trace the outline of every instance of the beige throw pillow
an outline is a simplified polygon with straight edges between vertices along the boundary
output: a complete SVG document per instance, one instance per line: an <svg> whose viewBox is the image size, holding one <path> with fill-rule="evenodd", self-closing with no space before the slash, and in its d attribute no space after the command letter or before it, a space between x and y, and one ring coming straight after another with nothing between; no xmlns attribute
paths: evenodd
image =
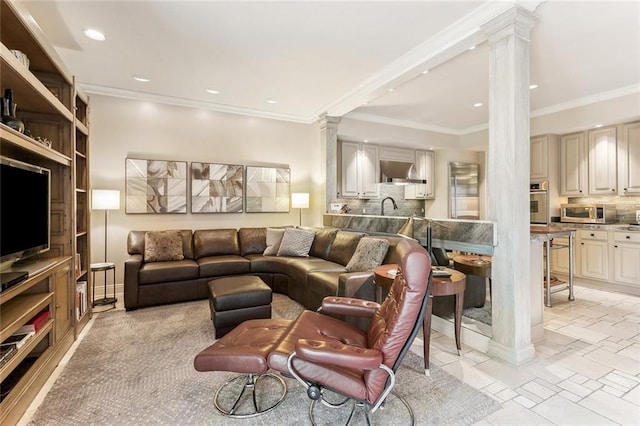
<svg viewBox="0 0 640 426"><path fill-rule="evenodd" d="M287 228L284 233L277 255L280 256L289 256L304 257L308 256L315 237L315 232L313 231L301 229Z"/></svg>
<svg viewBox="0 0 640 426"><path fill-rule="evenodd" d="M156 262L182 260L184 259L182 241L182 237L180 231L150 231L145 233L145 243L144 262Z"/></svg>
<svg viewBox="0 0 640 426"><path fill-rule="evenodd" d="M352 272L356 272L369 271L380 265L383 261L388 250L389 244L388 240L384 239L368 237L363 237L359 242L355 251L352 257L346 266L347 271Z"/></svg>
<svg viewBox="0 0 640 426"><path fill-rule="evenodd" d="M265 255L269 255L273 256L277 255L284 235L285 229L271 228L267 228L266 239L266 244L267 246L263 253Z"/></svg>

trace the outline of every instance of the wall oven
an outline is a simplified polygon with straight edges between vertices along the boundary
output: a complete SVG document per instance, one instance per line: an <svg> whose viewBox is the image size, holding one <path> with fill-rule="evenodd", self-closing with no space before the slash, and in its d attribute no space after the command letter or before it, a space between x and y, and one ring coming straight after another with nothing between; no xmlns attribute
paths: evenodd
<svg viewBox="0 0 640 426"><path fill-rule="evenodd" d="M549 214L548 183L544 180L543 182L531 183L530 188L530 223L535 224L549 224Z"/></svg>

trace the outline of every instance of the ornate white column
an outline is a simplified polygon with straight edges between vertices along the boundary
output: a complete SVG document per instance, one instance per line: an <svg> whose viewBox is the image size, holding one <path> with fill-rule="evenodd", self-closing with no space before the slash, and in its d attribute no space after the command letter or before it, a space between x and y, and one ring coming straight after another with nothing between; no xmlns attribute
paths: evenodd
<svg viewBox="0 0 640 426"><path fill-rule="evenodd" d="M323 169L326 184L324 196L325 201L323 213L328 212L329 203L336 198L337 192L337 141L338 133L337 128L340 121L340 117L323 116L320 120L320 124L322 151L325 163Z"/></svg>
<svg viewBox="0 0 640 426"><path fill-rule="evenodd" d="M489 354L515 365L519 365L534 358L535 354L531 339L531 292L529 276L530 268L529 178L530 160L529 125L530 116L529 95L529 33L536 21L535 15L520 6L515 6L481 27L489 39L490 58L489 81L489 141L487 174L488 210L489 219L497 223L498 243L494 253L492 265L492 339L489 345Z"/></svg>

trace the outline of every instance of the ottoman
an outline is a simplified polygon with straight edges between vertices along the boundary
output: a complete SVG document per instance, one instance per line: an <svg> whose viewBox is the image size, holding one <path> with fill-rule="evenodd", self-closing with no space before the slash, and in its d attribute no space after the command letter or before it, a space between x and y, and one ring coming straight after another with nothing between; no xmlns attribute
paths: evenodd
<svg viewBox="0 0 640 426"><path fill-rule="evenodd" d="M213 280L208 283L209 299L212 320L215 330L215 339L222 337L242 322L251 319L271 319L271 311L272 293L271 288L259 278L254 276L233 276Z"/></svg>
<svg viewBox="0 0 640 426"><path fill-rule="evenodd" d="M242 373L229 380L219 388L214 397L214 405L223 415L239 418L251 417L268 412L280 404L286 395L286 384L280 376L269 372L267 357L275 345L279 343L283 334L292 324L292 320L276 319L258 319L243 322L230 333L196 355L194 362L195 369L202 372L215 371L226 371Z"/></svg>

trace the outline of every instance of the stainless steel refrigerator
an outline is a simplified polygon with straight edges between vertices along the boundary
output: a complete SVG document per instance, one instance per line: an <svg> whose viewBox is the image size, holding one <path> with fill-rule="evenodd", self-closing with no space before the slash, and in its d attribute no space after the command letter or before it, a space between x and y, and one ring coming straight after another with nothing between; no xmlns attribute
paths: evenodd
<svg viewBox="0 0 640 426"><path fill-rule="evenodd" d="M478 177L479 165L474 163L450 162L449 165L449 217L459 219L479 219L479 210Z"/></svg>

